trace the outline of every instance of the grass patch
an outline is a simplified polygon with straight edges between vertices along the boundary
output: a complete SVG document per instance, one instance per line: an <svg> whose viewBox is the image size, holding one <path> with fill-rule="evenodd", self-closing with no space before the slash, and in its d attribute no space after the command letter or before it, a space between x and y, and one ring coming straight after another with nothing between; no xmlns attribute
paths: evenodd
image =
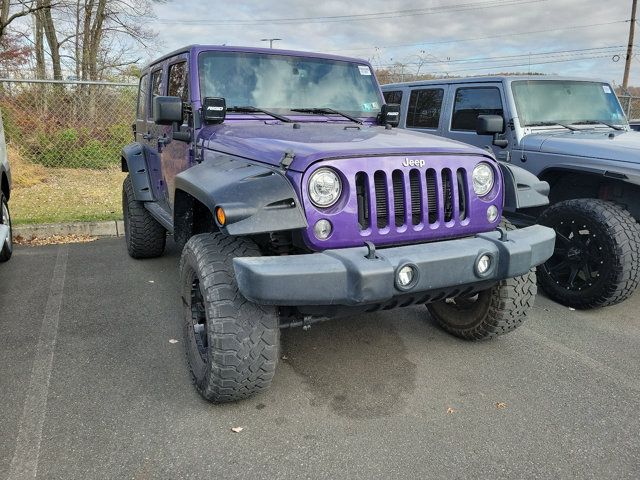
<svg viewBox="0 0 640 480"><path fill-rule="evenodd" d="M37 182L15 183L11 196L10 206L14 225L24 224L56 223L84 221L116 220L122 218L121 198L122 184L125 174L117 168L101 170L50 168L35 166L42 175ZM15 165L11 156L12 174L19 177L25 173L20 170L20 163ZM23 162L29 167L35 167L31 164Z"/></svg>

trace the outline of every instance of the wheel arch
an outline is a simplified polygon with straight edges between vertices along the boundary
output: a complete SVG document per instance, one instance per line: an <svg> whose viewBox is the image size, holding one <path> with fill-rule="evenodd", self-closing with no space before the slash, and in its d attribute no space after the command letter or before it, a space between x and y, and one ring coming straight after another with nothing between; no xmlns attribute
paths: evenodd
<svg viewBox="0 0 640 480"><path fill-rule="evenodd" d="M174 210L174 223L177 229L179 224L189 225L188 210L190 203L200 209L200 214L207 214L213 223L215 208L219 206L224 209L227 219L226 225L217 227L223 232L233 236L243 236L278 231L306 228L307 222L296 194L291 184L282 173L270 167L231 156L220 156L215 158L206 160L178 174L175 179L176 198ZM192 219L195 225L199 219Z"/></svg>
<svg viewBox="0 0 640 480"><path fill-rule="evenodd" d="M155 200L151 186L149 171L143 147L140 143L134 142L124 147L121 152L121 167L123 172L128 172L131 179L135 200L144 202Z"/></svg>

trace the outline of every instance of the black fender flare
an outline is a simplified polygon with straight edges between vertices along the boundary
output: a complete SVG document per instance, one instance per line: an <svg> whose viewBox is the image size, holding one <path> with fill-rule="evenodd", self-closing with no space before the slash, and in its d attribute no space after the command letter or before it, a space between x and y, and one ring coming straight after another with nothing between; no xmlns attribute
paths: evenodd
<svg viewBox="0 0 640 480"><path fill-rule="evenodd" d="M514 165L503 162L498 162L503 175L504 183L504 210L508 212L516 212L517 210L535 207L545 206L549 204L549 197L550 187L548 182L540 180L537 176L522 168Z"/></svg>
<svg viewBox="0 0 640 480"><path fill-rule="evenodd" d="M180 190L193 197L207 208L213 217L216 206L222 207L226 216L226 224L218 227L227 234L237 236L307 228L307 221L293 186L280 170L259 163L227 155L207 159L177 175L175 179L176 199ZM189 212L181 212L176 208L174 214L174 226L179 224L179 216Z"/></svg>
<svg viewBox="0 0 640 480"><path fill-rule="evenodd" d="M131 179L135 197L135 200L144 202L153 201L155 200L151 186L151 183L143 146L139 142L134 142L124 147L121 152L122 168L122 172L128 172Z"/></svg>

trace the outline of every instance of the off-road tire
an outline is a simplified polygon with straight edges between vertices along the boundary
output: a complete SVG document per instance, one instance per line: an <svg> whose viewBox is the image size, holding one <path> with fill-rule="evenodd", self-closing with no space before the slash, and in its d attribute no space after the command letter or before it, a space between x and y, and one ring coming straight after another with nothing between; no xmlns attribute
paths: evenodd
<svg viewBox="0 0 640 480"><path fill-rule="evenodd" d="M564 283L557 273L559 265L563 258L569 261L569 256L557 252L564 252L563 242L568 245L566 238L556 237L556 251L552 257L538 269L538 279L541 286L549 297L561 304L580 309L587 309L612 305L619 303L631 296L638 286L640 279L640 227L628 211L614 203L596 199L575 199L557 203L545 210L539 218L538 223L554 228L557 233L568 225L575 225L579 238L592 236L593 241L590 246L580 239L587 253L576 258L589 258L591 276L581 272L579 280L585 279L584 287L579 289L569 282L570 278Z"/></svg>
<svg viewBox="0 0 640 480"><path fill-rule="evenodd" d="M9 214L9 210L8 203L6 198L2 192L0 192L0 224L4 224L9 226L9 236L6 242L0 245L0 262L6 262L11 258L13 250L12 232L11 219Z"/></svg>
<svg viewBox="0 0 640 480"><path fill-rule="evenodd" d="M123 194L122 199L126 246L130 257L138 259L160 257L165 249L167 231L150 213L144 206L143 203L135 200L134 192L130 176L126 176L123 185Z"/></svg>
<svg viewBox="0 0 640 480"><path fill-rule="evenodd" d="M532 268L527 274L504 280L486 290L480 292L473 297L473 301L462 299L448 299L427 305L430 314L444 330L456 336L466 340L487 340L512 331L523 324L533 306L537 291L535 268ZM511 223L503 220L501 226L507 230L516 229Z"/></svg>
<svg viewBox="0 0 640 480"><path fill-rule="evenodd" d="M183 304L183 329L187 359L196 389L207 400L216 403L232 402L249 397L268 388L272 381L278 360L280 332L276 307L257 305L245 299L238 290L233 265L233 258L262 255L255 244L249 239L228 236L219 233L193 235L184 247L180 263L180 281ZM197 334L194 325L204 323L204 327ZM194 300L199 293L201 300Z"/></svg>

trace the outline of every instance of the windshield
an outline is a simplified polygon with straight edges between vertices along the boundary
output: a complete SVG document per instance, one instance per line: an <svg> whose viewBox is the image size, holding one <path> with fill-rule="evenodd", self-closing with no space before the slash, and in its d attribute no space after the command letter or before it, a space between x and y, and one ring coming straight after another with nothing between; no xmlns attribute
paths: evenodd
<svg viewBox="0 0 640 480"><path fill-rule="evenodd" d="M608 84L596 82L553 80L534 80L530 81L517 81L512 83L512 90L520 123L523 127L545 124L586 124L600 122L616 125L626 125L627 122L614 91Z"/></svg>
<svg viewBox="0 0 640 480"><path fill-rule="evenodd" d="M252 106L280 113L288 113L295 108L328 108L362 117L376 116L380 110L381 100L378 87L368 65L333 60L280 55L228 52L204 52L199 55L199 77L201 97L225 97L227 107L240 106Z"/></svg>

